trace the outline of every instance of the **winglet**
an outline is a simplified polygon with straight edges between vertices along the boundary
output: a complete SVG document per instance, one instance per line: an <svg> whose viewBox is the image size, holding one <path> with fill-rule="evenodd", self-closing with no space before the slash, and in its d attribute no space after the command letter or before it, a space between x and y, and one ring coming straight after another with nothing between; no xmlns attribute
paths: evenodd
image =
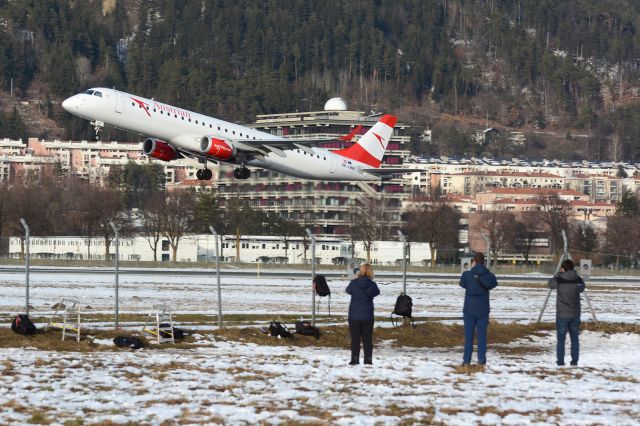
<svg viewBox="0 0 640 426"><path fill-rule="evenodd" d="M388 114L381 117L377 123L358 140L355 144L348 148L334 151L334 153L367 165L374 168L380 167L381 162L387 147L389 141L393 133L393 128L397 121L397 117Z"/></svg>

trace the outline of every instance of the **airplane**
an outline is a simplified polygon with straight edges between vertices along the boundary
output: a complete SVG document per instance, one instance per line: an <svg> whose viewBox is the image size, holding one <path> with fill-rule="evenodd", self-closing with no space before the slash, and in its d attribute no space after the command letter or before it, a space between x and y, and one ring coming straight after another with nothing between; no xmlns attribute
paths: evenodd
<svg viewBox="0 0 640 426"><path fill-rule="evenodd" d="M237 165L233 173L236 179L248 179L251 173L247 166L257 167L305 179L333 181L371 181L391 178L412 170L397 168L379 168L397 118L391 115L383 115L359 140L350 147L333 151L315 146L331 140L309 140L285 138L176 107L152 99L148 99L113 89L97 87L70 97L63 101L62 107L72 114L91 121L98 140L100 131L105 125L141 134L146 136L142 148L144 154L157 160L170 161L184 157L197 159L204 166L195 173L198 180L210 180L213 172L207 168L207 162ZM340 140L352 140L362 127L358 126Z"/></svg>

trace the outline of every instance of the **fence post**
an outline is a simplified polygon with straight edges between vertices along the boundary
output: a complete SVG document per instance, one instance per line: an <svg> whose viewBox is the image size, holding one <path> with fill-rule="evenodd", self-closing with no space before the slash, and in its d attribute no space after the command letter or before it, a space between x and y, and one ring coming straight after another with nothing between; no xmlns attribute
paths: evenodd
<svg viewBox="0 0 640 426"><path fill-rule="evenodd" d="M26 315L29 316L29 292L30 282L29 278L30 262L30 230L28 225L24 218L20 218L20 221L25 230L25 269L26 291Z"/></svg>
<svg viewBox="0 0 640 426"><path fill-rule="evenodd" d="M223 323L222 315L221 294L220 266L220 260L218 243L219 237L213 226L210 225L209 228L214 237L214 243L216 262L217 287L218 307L218 327L222 329Z"/></svg>
<svg viewBox="0 0 640 426"><path fill-rule="evenodd" d="M402 257L403 255L402 261L403 273L402 277L403 281L403 294L406 294L406 281L407 267L406 263L407 255L407 250L406 237L402 232L401 230L397 230L397 232L401 240L402 246Z"/></svg>
<svg viewBox="0 0 640 426"><path fill-rule="evenodd" d="M115 249L114 267L115 277L115 328L118 329L119 327L119 234L117 228L113 222L109 222L110 225L114 233Z"/></svg>
<svg viewBox="0 0 640 426"><path fill-rule="evenodd" d="M316 247L315 240L315 235L306 227L306 232L309 237L311 241L312 268L312 282L315 277L316 273L316 264L315 245ZM315 298L316 292L312 285L312 323L315 327L316 323L316 311Z"/></svg>

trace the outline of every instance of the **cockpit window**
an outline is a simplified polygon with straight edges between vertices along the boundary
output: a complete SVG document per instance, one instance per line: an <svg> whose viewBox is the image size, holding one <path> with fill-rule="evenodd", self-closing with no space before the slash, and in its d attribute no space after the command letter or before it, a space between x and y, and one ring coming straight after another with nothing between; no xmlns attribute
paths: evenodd
<svg viewBox="0 0 640 426"><path fill-rule="evenodd" d="M95 91L94 94L94 96L102 97L102 93L98 91Z"/></svg>
<svg viewBox="0 0 640 426"><path fill-rule="evenodd" d="M92 95L94 92L94 90L88 89L90 90L87 90L83 93L90 95Z"/></svg>

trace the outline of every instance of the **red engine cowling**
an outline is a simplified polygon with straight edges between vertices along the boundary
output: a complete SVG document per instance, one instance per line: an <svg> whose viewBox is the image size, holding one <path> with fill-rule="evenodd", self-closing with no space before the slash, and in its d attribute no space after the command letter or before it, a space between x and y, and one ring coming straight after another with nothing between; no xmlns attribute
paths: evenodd
<svg viewBox="0 0 640 426"><path fill-rule="evenodd" d="M164 161L170 161L178 158L178 153L174 147L167 143L157 139L149 138L144 141L143 146L143 153L148 156L157 159Z"/></svg>
<svg viewBox="0 0 640 426"><path fill-rule="evenodd" d="M216 138L206 136L201 139L201 151L209 156L213 157L216 159L224 161L231 160L236 156L236 150L232 143Z"/></svg>

